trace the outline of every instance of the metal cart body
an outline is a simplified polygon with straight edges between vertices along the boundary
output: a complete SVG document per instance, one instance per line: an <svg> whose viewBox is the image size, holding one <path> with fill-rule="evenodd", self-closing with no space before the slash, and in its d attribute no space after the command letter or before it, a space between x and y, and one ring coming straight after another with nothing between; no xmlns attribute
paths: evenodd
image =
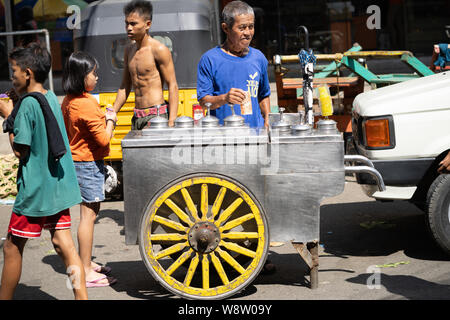
<svg viewBox="0 0 450 320"><path fill-rule="evenodd" d="M239 127L150 128L139 131L130 131L122 141L123 155L125 225L126 244L139 244L141 255L150 273L166 289L184 298L197 299L219 299L228 297L238 292L254 280L261 270L267 257L270 241L291 242L310 268L311 288L316 288L318 284L318 245L320 230L320 203L323 198L338 195L344 190L346 172L366 172L376 176L376 171L367 159L345 158L342 135L335 129L313 129L301 134L273 129L254 129L245 126ZM283 114L284 119L291 124L298 122L299 114ZM365 166L344 166L345 161L354 162L364 162ZM280 114L270 114L271 125L280 118Z"/></svg>

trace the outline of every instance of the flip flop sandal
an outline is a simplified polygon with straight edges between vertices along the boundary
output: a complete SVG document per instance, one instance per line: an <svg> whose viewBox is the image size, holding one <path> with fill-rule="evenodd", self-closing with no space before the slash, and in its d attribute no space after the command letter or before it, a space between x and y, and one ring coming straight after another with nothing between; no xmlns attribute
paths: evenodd
<svg viewBox="0 0 450 320"><path fill-rule="evenodd" d="M108 274L110 273L112 269L110 267L106 266L99 266L101 265L98 266L94 268L93 267L93 271L94 271L98 273Z"/></svg>
<svg viewBox="0 0 450 320"><path fill-rule="evenodd" d="M108 277L105 275L101 277L90 281L86 281L86 288L99 287L104 287L109 286L117 282L117 280L111 277ZM106 279L109 281L106 283L99 283L99 282L104 279Z"/></svg>

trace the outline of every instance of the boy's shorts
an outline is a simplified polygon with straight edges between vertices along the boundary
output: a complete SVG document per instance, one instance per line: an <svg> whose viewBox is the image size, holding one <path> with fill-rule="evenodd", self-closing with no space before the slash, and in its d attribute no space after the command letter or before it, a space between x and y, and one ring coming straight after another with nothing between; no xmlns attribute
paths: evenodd
<svg viewBox="0 0 450 320"><path fill-rule="evenodd" d="M74 161L75 171L76 169L77 178L80 189L82 200L85 204L86 203L102 202L105 198L104 184L105 180L105 171L104 164L103 160L98 160L96 161Z"/></svg>
<svg viewBox="0 0 450 320"><path fill-rule="evenodd" d="M31 217L18 214L12 212L10 223L8 229L8 233L18 237L27 238L39 238L41 234L42 229L54 230L67 229L71 229L71 220L69 208L62 211L54 215L43 217Z"/></svg>

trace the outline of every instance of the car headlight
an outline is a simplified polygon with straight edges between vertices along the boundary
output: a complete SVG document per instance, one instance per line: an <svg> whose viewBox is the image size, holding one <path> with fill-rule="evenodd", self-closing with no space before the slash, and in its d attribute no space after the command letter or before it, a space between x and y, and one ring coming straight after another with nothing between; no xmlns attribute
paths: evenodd
<svg viewBox="0 0 450 320"><path fill-rule="evenodd" d="M395 147L394 123L392 116L386 115L388 116L380 116L369 118L362 118L361 126L362 132L362 136L360 141L366 149L390 149Z"/></svg>

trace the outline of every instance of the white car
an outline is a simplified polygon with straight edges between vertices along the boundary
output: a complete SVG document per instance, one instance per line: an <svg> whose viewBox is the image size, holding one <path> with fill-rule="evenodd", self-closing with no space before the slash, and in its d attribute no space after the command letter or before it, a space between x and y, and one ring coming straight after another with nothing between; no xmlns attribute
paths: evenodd
<svg viewBox="0 0 450 320"><path fill-rule="evenodd" d="M383 178L386 187L386 191L379 191L372 177L365 174L357 174L357 180L368 195L378 200L407 200L416 204L427 213L430 229L438 244L446 251L450 253L450 174L438 174L437 165L450 149L450 71L437 74L396 84L359 94L353 102L352 121L353 141L357 153L370 159Z"/></svg>

